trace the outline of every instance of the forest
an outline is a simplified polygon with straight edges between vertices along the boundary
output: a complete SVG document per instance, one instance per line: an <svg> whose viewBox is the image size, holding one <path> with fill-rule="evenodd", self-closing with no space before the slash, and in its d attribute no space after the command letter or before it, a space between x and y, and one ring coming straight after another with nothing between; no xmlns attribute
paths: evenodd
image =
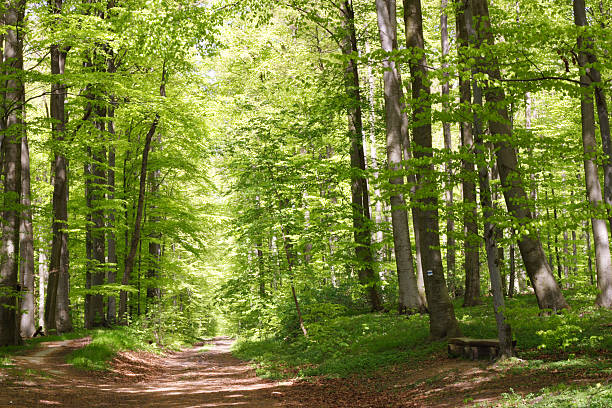
<svg viewBox="0 0 612 408"><path fill-rule="evenodd" d="M0 7L0 406L174 406L331 407L601 407L612 406L612 144L608 103L612 103L612 0L4 0Z"/></svg>

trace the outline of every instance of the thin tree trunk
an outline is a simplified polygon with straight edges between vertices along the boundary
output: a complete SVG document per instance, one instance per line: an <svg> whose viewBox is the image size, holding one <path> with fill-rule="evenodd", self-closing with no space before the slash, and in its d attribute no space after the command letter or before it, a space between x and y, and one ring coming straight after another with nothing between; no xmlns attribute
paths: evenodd
<svg viewBox="0 0 612 408"><path fill-rule="evenodd" d="M146 185L148 158L152 139L157 127L159 120L159 115L156 115L145 138L145 144L143 148L139 187L139 192L136 213L134 219L134 228L130 242L129 251L126 257L122 280L122 285L129 285L131 275L133 270L136 254L140 240L141 225L144 208ZM127 324L127 292L123 290L120 293L120 302L118 314L118 321L122 324Z"/></svg>
<svg viewBox="0 0 612 408"><path fill-rule="evenodd" d="M115 109L115 101L113 96L111 96L111 104L108 108L107 117L108 115L108 132L110 136L110 140L108 152L108 165L107 178L108 200L112 203L115 199L116 182L115 177L116 155L116 150L115 146L116 140L116 135L114 123ZM116 230L116 210L112 208L108 211L107 230L107 283L114 284L116 280L118 264ZM106 318L108 323L112 325L116 323L117 308L116 301L116 296L109 296L107 300L107 313ZM114 62L111 57L108 64L108 72L112 73L116 72Z"/></svg>
<svg viewBox="0 0 612 408"><path fill-rule="evenodd" d="M512 130L509 124L508 110L505 106L505 93L503 89L486 82L484 92L489 107L493 107L501 120L489 119L489 127L492 134L505 137L495 143L497 162L506 205L510 213L518 220L529 223L532 219L532 214L523 185L515 149L508 143L512 136ZM519 241L519 247L524 264L534 288L539 308L557 310L569 307L554 277L547 261L539 237L535 232L527 235L523 235ZM476 27L479 40L490 45L494 43L491 27L487 0L472 0L471 5ZM480 61L478 69L493 80L501 78L497 60L489 57L486 64Z"/></svg>
<svg viewBox="0 0 612 408"><path fill-rule="evenodd" d="M443 338L460 334L453 307L446 285L440 249L438 206L438 199L433 164L425 164L418 167L417 182L418 186L417 197L422 257L425 285L430 315L430 337L436 339ZM404 17L407 48L411 50L416 57L409 61L412 87L412 115L413 127L415 158L420 161L430 161L433 156L432 146L430 90L427 75L420 0L404 0ZM427 190L433 187L433 191Z"/></svg>
<svg viewBox="0 0 612 408"><path fill-rule="evenodd" d="M4 83L5 95L2 120L7 119L3 130L2 153L3 197L3 206L2 239L0 251L0 305L0 346L19 344L21 340L17 322L18 301L20 289L18 284L19 254L19 245L21 186L21 137L23 133L23 117L24 107L22 103L23 84L20 78L23 67L23 34L22 27L25 9L25 0L13 0L7 3L3 20L6 25L4 49L5 66L7 79Z"/></svg>
<svg viewBox="0 0 612 408"><path fill-rule="evenodd" d="M484 160L478 160L478 168L481 206L483 211L484 223L484 234L488 268L490 277L491 289L493 296L494 313L495 315L500 346L500 358L508 358L513 356L511 326L507 323L504 313L505 306L502 277L499 266L500 262L496 239L496 232L499 228L495 226L492 220L494 214L491 190L490 185L489 172ZM475 155L482 156L484 151L483 147L482 130L480 118L475 115L474 127L475 141ZM474 82L474 105L482 105L482 92L476 82Z"/></svg>
<svg viewBox="0 0 612 408"><path fill-rule="evenodd" d="M69 282L68 223L68 216L67 207L69 191L68 174L68 160L64 154L62 145L66 140L65 129L66 123L64 102L66 97L66 87L60 80L51 84L50 109L52 124L52 135L54 143L53 176L53 203L52 245L50 257L49 273L47 285L47 297L45 303L45 332L68 332L72 330L72 323L69 311ZM51 46L51 74L56 75L63 75L68 50L57 43ZM63 4L61 0L55 0L52 9L52 14L61 14Z"/></svg>
<svg viewBox="0 0 612 408"><path fill-rule="evenodd" d="M373 69L371 60L368 58L367 66L369 95L368 101L369 103L369 122L370 153L371 167L373 171L374 189L373 187L374 197L374 207L376 231L373 236L375 243L380 246L377 252L377 261L382 261L384 254L384 249L382 245L383 239L382 220L383 222L383 203L379 183L379 167L377 154L376 141L375 87ZM365 43L365 47L366 55L370 53L369 43L366 38ZM381 271L382 275L387 271Z"/></svg>
<svg viewBox="0 0 612 408"><path fill-rule="evenodd" d="M468 120L461 120L460 127L463 153L462 158L463 221L464 227L464 267L465 277L464 308L480 304L480 268L479 249L481 242L478 230L478 225L475 181L476 177L473 132L472 122ZM456 22L459 46L458 50L460 61L468 61L463 51L469 44L469 32L466 11L460 8L456 8ZM471 102L471 71L466 67L459 75L460 106L470 106ZM464 112L462 117L470 118L469 112Z"/></svg>
<svg viewBox="0 0 612 408"><path fill-rule="evenodd" d="M557 209L555 193L554 188L551 187L551 194L553 202L554 232L555 257L557 265L557 271L559 282L561 282L562 278L562 268L559 251L558 233L557 229L558 221L558 213Z"/></svg>
<svg viewBox="0 0 612 408"><path fill-rule="evenodd" d="M32 337L36 330L35 317L35 299L34 286L35 280L34 271L35 267L34 262L34 243L30 189L30 160L27 136L24 129L24 134L21 139L21 203L23 207L22 216L20 224L20 282L22 290L20 329L21 337L26 338Z"/></svg>
<svg viewBox="0 0 612 408"><path fill-rule="evenodd" d="M388 55L383 60L384 74L385 116L387 139L387 157L390 176L391 193L390 198L395 256L400 289L402 292L400 302L400 309L409 310L424 311L425 307L418 293L416 277L414 273L414 266L410 257L411 251L409 239L408 220L405 201L401 191L404 181L401 171L402 151L401 136L402 118L400 97L401 87L401 80L397 66ZM377 16L380 37L382 48L386 53L390 53L397 49L396 30L396 9L395 0L376 0Z"/></svg>
<svg viewBox="0 0 612 408"><path fill-rule="evenodd" d="M446 254L448 290L452 297L455 292L455 275L456 261L454 232L455 226L453 210L453 192L452 161L450 154L452 151L451 130L450 123L445 121L442 123L443 129L444 148L449 156L445 164L446 184L445 198L447 211L446 234ZM440 21L442 57L444 61L442 65L443 70L448 69L448 64L445 60L449 53L450 47L448 32L448 19L447 12L448 0L441 0L441 14ZM448 100L450 91L450 83L449 74L445 71L441 89L443 100L443 112L448 113L450 109Z"/></svg>
<svg viewBox="0 0 612 408"><path fill-rule="evenodd" d="M512 243L509 248L510 268L510 272L508 288L508 297L513 298L515 293L516 277L515 247L516 246ZM512 231L512 236L514 236L514 231Z"/></svg>
<svg viewBox="0 0 612 408"><path fill-rule="evenodd" d="M369 192L365 175L365 157L363 145L363 130L361 104L361 97L357 63L355 59L358 53L354 22L354 14L351 0L345 0L341 7L345 36L342 42L342 52L348 59L345 68L344 78L347 97L348 127L350 139L352 212L356 258L360 283L365 286L370 306L373 311L380 311L383 307L379 291L379 279L374 270L374 259L371 244Z"/></svg>
<svg viewBox="0 0 612 408"><path fill-rule="evenodd" d="M603 203L597 167L595 160L597 149L595 137L595 128L593 98L591 93L590 86L594 72L589 66L593 62L589 60L589 53L584 51L592 41L579 35L577 42L579 51L578 64L586 70L580 77L582 94L581 101L582 134L584 153L585 179L588 197L595 214L600 210ZM612 260L610 252L607 224L603 218L595 216L591 219L594 239L598 294L595 301L596 306L612 309ZM584 0L574 0L573 4L574 16L576 25L582 27L587 25ZM608 128L601 129L603 138L603 132L608 131L608 150L610 150L609 141L609 123L607 123L607 111L604 123ZM612 157L609 154L608 163Z"/></svg>

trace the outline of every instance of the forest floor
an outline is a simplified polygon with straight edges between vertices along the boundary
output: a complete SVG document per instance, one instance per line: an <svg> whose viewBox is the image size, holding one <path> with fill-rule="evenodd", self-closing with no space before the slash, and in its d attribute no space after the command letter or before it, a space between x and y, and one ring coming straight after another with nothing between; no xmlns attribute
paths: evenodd
<svg viewBox="0 0 612 408"><path fill-rule="evenodd" d="M160 355L142 352L122 352L112 361L110 371L101 372L76 369L64 361L69 353L89 343L89 338L42 343L37 348L25 350L22 354L11 356L12 364L0 366L0 407L232 407L239 406L259 408L271 407L454 407L479 405L494 406L504 393L529 394L561 383L585 385L610 382L610 372L597 370L585 370L575 365L560 365L553 369L528 369L525 362L518 361L505 365L493 365L483 362L448 358L441 352L417 364L392 366L371 375L346 378L275 381L258 378L250 365L232 356L230 350L233 340L226 337L217 337L202 346Z"/></svg>

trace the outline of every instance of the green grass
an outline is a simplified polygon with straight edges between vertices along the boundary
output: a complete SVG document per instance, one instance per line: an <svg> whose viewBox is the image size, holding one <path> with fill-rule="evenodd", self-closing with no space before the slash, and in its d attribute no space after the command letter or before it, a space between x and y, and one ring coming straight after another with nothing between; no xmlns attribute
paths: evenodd
<svg viewBox="0 0 612 408"><path fill-rule="evenodd" d="M515 407L520 408L525 407L548 408L607 408L612 406L612 385L597 383L596 385L590 386L570 386L563 384L559 384L553 387L546 388L537 394L531 394L524 396L514 393L504 394L498 405L500 407Z"/></svg>
<svg viewBox="0 0 612 408"><path fill-rule="evenodd" d="M274 338L242 338L236 344L233 351L237 357L256 363L259 375L270 378L303 377L322 375L332 377L344 377L354 374L372 374L381 367L427 358L445 349L445 342L428 342L428 316L415 316L407 317L389 313L334 317L307 324L309 338L298 335L284 339ZM538 370L555 369L554 365L565 365L564 370L612 370L612 331L608 325L612 320L612 311L592 307L593 296L570 292L566 294L573 309L548 316L540 313L534 295L525 295L506 300L506 312L511 323L519 357L530 361L526 364L517 365L513 370ZM455 300L455 311L464 335L479 338L493 338L497 336L490 298L485 298L484 304L476 307L461 308L461 299Z"/></svg>
<svg viewBox="0 0 612 408"><path fill-rule="evenodd" d="M234 353L239 358L256 362L258 366L258 375L270 378L281 378L295 376L304 377L318 375L337 377L343 377L356 373L366 373L388 365L425 357L444 348L444 344L440 342L433 343L427 342L428 332L428 318L424 316L412 316L408 318L390 314L366 314L354 316L343 316L313 324L308 327L310 338L299 337L290 342L276 339L259 340L255 339L242 339L235 344Z"/></svg>
<svg viewBox="0 0 612 408"><path fill-rule="evenodd" d="M90 331L89 334L92 338L91 343L86 346L71 353L67 358L67 362L79 368L90 370L104 370L108 369L108 364L118 352L129 350L144 350L154 352L159 350L154 344L150 344L142 333L136 329L129 327L119 327L114 329L96 330Z"/></svg>

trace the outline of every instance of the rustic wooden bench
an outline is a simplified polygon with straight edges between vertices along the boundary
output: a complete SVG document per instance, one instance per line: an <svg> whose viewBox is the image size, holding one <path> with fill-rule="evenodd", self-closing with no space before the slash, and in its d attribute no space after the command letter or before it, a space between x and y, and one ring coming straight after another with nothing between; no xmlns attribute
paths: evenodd
<svg viewBox="0 0 612 408"><path fill-rule="evenodd" d="M448 339L448 354L452 357L460 357L460 356L474 360L486 358L492 360L499 356L499 339L478 339L462 337ZM513 349L516 344L516 340L513 340L512 345Z"/></svg>

